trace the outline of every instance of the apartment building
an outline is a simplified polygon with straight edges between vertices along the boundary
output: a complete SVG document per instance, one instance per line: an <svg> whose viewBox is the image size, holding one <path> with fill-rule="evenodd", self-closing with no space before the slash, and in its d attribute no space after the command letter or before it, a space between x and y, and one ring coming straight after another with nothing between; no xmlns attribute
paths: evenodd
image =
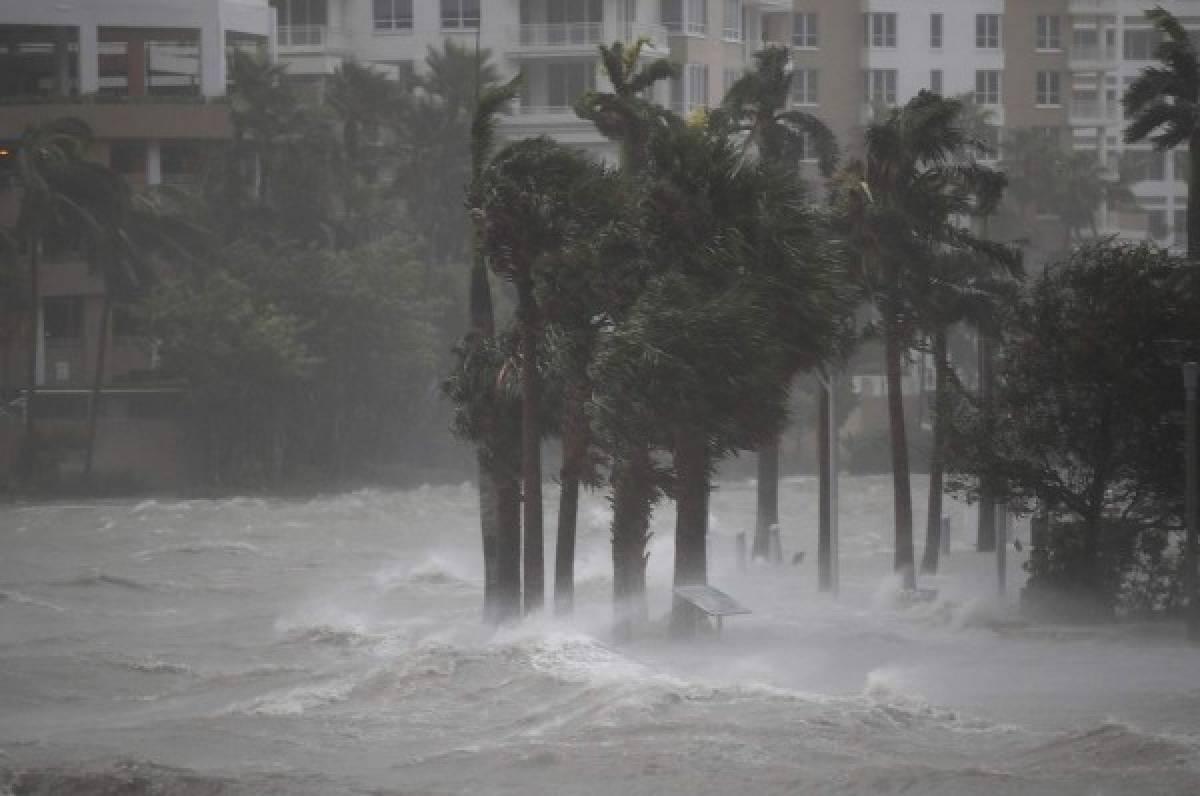
<svg viewBox="0 0 1200 796"><path fill-rule="evenodd" d="M428 49L449 40L471 49L477 45L490 51L494 63L505 76L521 72L526 79L514 114L504 121L502 131L511 138L545 133L599 154L612 154L612 146L573 114L572 104L581 92L604 84L595 48L617 40L646 39L645 58L669 57L681 65L681 79L659 88L658 100L682 113L718 103L727 87L741 74L764 39L764 20L775 15L791 19L792 0L486 0L270 0L278 15L278 56L297 80L313 80L329 74L348 58L375 65L400 77L420 69Z"/></svg>
<svg viewBox="0 0 1200 796"><path fill-rule="evenodd" d="M273 12L265 0L6 0L0 6L0 227L12 226L20 199L13 173L20 137L28 126L67 116L85 120L95 137L87 157L113 167L135 186L188 183L198 175L208 149L231 134L229 107L223 101L227 87L226 58L230 48L271 49L275 37ZM47 245L39 273L40 295L33 324L11 312L0 326L0 475L15 448L22 405L18 398L26 388L28 351L36 351L37 420L49 439L78 439L98 356L104 284L70 245ZM147 482L171 482L178 464L177 428L169 419L179 391L152 384L152 355L137 333L132 316L118 307L104 332L108 342L96 461L97 470L111 472L139 466Z"/></svg>

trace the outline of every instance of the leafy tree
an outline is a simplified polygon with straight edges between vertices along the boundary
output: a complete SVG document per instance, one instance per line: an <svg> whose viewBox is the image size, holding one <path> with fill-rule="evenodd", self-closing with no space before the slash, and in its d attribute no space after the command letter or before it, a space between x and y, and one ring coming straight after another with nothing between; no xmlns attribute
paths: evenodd
<svg viewBox="0 0 1200 796"><path fill-rule="evenodd" d="M1130 122L1125 131L1125 141L1130 144L1150 139L1156 150L1168 150L1186 142L1191 153L1200 153L1200 64L1195 45L1188 32L1174 15L1160 6L1146 12L1146 17L1163 38L1155 50L1155 56L1163 65L1146 67L1128 87L1122 99L1126 115ZM1187 257L1193 260L1200 258L1200 202L1189 201L1187 213ZM1190 172L1188 176L1189 197L1200 196L1200 157L1190 157Z"/></svg>
<svg viewBox="0 0 1200 796"><path fill-rule="evenodd" d="M1043 273L1017 308L1013 335L1000 359L994 418L987 419L968 402L958 405L949 453L954 471L976 477L991 476L1011 500L1024 507L1037 502L1064 520L1051 528L1049 543L1035 551L1031 564L1031 590L1044 588L1075 595L1111 614L1138 535L1150 529L1179 529L1182 504L1181 396L1177 369L1155 340L1196 338L1200 330L1185 293L1180 291L1181 265L1161 250L1106 242L1080 248L1068 260Z"/></svg>

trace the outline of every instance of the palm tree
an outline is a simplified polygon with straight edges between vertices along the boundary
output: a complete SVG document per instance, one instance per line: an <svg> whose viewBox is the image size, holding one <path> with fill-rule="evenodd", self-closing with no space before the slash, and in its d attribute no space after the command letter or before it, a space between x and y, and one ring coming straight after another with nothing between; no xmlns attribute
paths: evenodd
<svg viewBox="0 0 1200 796"><path fill-rule="evenodd" d="M1200 58L1188 32L1174 15L1159 6L1146 12L1146 17L1163 37L1154 54L1163 66L1146 67L1125 91L1122 101L1129 122L1124 137L1128 144L1150 139L1157 151L1169 150L1186 142L1191 153L1188 184L1187 233L1187 258L1193 260L1200 258L1200 202L1193 197L1200 197L1200 133Z"/></svg>
<svg viewBox="0 0 1200 796"><path fill-rule="evenodd" d="M377 128L384 122L391 111L396 95L396 85L382 73L355 61L347 61L335 70L328 88L328 103L341 123L343 147L351 169L359 171L364 178L371 179L374 172L371 161L363 159L362 138L364 133Z"/></svg>
<svg viewBox="0 0 1200 796"><path fill-rule="evenodd" d="M821 120L810 114L789 108L793 73L790 68L790 52L788 48L771 46L754 54L755 68L733 84L724 99L716 123L720 125L727 123L730 133L742 137L746 152L756 151L761 159L778 167L786 167L795 171L795 179L800 180L798 170L800 159L815 149L821 174L829 177L836 163L837 147L833 134ZM767 558L770 528L779 523L779 501L778 494L780 445L777 437L768 442L758 451L757 506L755 530L752 548L752 557ZM789 366L782 378L789 383L796 370L816 364L810 354L802 351L800 359Z"/></svg>
<svg viewBox="0 0 1200 796"><path fill-rule="evenodd" d="M912 530L912 504L902 387L902 363L905 350L920 325L914 300L929 290L929 264L941 246L986 250L994 247L953 224L953 218L973 213L979 193L996 179L984 166L963 159L964 152L978 145L958 125L960 103L923 91L902 108L894 109L866 129L866 163L852 163L838 182L842 209L853 243L860 256L859 277L878 311L885 347L885 367L893 469L895 532L895 570L903 576L905 588L916 588Z"/></svg>
<svg viewBox="0 0 1200 796"><path fill-rule="evenodd" d="M485 580L484 621L500 622L520 615L520 488L510 451L497 444L494 433L476 441ZM481 189L480 180L494 148L497 115L518 95L519 77L504 84L480 86L471 125L471 195ZM487 264L477 229L472 225L472 261L469 292L470 326L466 342L469 347L485 345L495 339L495 320ZM490 392L496 390L493 382L482 387ZM486 404L490 410L497 405L494 400ZM477 80L483 80L481 68L477 73ZM493 419L487 426L493 426L497 421Z"/></svg>
<svg viewBox="0 0 1200 796"><path fill-rule="evenodd" d="M27 361L24 441L18 469L20 479L27 481L35 474L37 459L37 439L35 426L37 366L40 347L37 343L38 317L41 303L40 282L42 247L47 234L55 223L68 219L77 226L91 223L90 215L65 192L65 176L81 163L91 136L91 129L83 122L74 118L63 118L37 126L28 126L16 146L16 175L22 193L15 233L28 259L29 348Z"/></svg>
<svg viewBox="0 0 1200 796"><path fill-rule="evenodd" d="M669 119L665 111L646 97L658 81L679 76L678 66L665 59L658 59L642 65L641 53L648 40L641 37L630 45L617 41L608 47L600 45L598 49L602 65L613 92L586 91L575 103L575 112L581 118L593 122L602 135L618 143L621 169L627 174L638 174L644 167L649 139L654 129Z"/></svg>
<svg viewBox="0 0 1200 796"><path fill-rule="evenodd" d="M540 611L544 603L544 572L541 451L543 428L540 401L539 346L544 318L536 290L540 271L557 267L569 245L580 237L580 208L586 205L595 181L603 175L603 169L580 154L546 138L520 140L500 151L482 175L475 199L481 219L483 243L492 269L515 285L517 296L517 324L521 396L521 467L524 544L524 609L527 614Z"/></svg>
<svg viewBox="0 0 1200 796"><path fill-rule="evenodd" d="M678 119L648 98L656 82L679 75L678 67L664 58L644 63L641 55L647 40L639 39L629 45L620 42L598 47L601 63L612 89L612 93L587 91L576 101L575 110L578 117L591 121L603 135L619 145L620 171L629 179L638 179L646 167L651 137L663 128L680 124ZM647 613L645 598L645 568L651 511L658 496L657 480L649 446L644 440L614 437L610 476L613 510L612 533L614 576L614 603L618 636L630 636L634 623L644 619ZM570 527L565 527L562 535L573 535Z"/></svg>

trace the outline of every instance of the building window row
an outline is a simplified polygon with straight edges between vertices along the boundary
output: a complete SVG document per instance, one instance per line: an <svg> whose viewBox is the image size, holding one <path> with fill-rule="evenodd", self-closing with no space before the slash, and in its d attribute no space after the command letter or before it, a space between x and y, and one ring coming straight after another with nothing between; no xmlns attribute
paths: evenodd
<svg viewBox="0 0 1200 796"><path fill-rule="evenodd" d="M723 38L728 41L740 42L743 38L743 13L742 0L724 0L724 15Z"/></svg>
<svg viewBox="0 0 1200 796"><path fill-rule="evenodd" d="M375 31L386 32L405 32L413 30L414 21L413 0L373 0L373 23ZM481 18L481 0L440 0L440 10L441 28L448 30L474 30L480 28ZM318 0L307 0L314 3ZM323 4L325 0L319 0Z"/></svg>

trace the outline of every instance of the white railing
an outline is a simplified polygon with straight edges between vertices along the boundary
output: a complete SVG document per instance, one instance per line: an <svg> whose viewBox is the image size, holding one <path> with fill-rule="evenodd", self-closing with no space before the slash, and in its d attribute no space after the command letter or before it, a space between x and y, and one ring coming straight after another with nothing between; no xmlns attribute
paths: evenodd
<svg viewBox="0 0 1200 796"><path fill-rule="evenodd" d="M548 105L539 105L518 103L515 108L517 115L574 115L574 110L573 106Z"/></svg>
<svg viewBox="0 0 1200 796"><path fill-rule="evenodd" d="M598 45L618 40L629 41L646 38L652 48L667 51L667 29L657 26L592 22L588 23L545 23L520 25L510 31L510 39L515 47L526 49L593 48Z"/></svg>
<svg viewBox="0 0 1200 796"><path fill-rule="evenodd" d="M601 21L592 23L564 23L526 24L519 26L517 42L522 46L543 47L583 45L595 45L604 42L604 25Z"/></svg>

